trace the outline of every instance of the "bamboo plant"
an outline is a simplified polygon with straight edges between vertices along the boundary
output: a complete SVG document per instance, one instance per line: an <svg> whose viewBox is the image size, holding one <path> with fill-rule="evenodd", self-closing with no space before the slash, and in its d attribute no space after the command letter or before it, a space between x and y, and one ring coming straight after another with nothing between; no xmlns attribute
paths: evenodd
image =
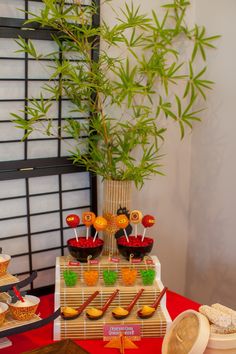
<svg viewBox="0 0 236 354"><path fill-rule="evenodd" d="M74 138L74 148L69 148L71 157L74 163L82 166L106 179L119 180L132 180L139 189L150 175L162 173L160 162L162 145L164 144L169 120L173 121L179 127L181 140L193 126L193 122L201 120L201 112L206 106L207 93L214 83L206 78L207 67L206 62L207 49L215 48L213 43L219 36L207 36L205 27L196 25L192 28L188 27L186 19L187 10L192 5L188 0L171 0L158 11L152 11L151 15L143 14L135 2L127 3L120 9L112 7L112 1L105 1L102 6L111 6L116 18L116 23L111 26L101 19L99 26L93 27L91 20L98 12L97 6L92 2L89 6L85 6L78 0L67 1L63 0L43 0L44 6L39 13L30 13L26 25L33 22L43 27L49 27L57 32L53 36L61 54L59 58L55 53L44 56L36 51L33 41L18 38L19 50L39 60L45 58L51 61L50 68L53 72L49 80L42 88L40 99L30 98L24 110L19 113L13 113L14 121L17 127L25 131L25 139L34 131L38 130L49 136L54 135L61 139L66 136ZM89 117L82 122L68 115L65 126L55 129L50 112L53 101L68 98L73 104L73 114ZM91 54L93 50L99 50L99 55L96 61ZM183 56L183 42L187 49ZM199 62L203 63L199 70Z"/></svg>

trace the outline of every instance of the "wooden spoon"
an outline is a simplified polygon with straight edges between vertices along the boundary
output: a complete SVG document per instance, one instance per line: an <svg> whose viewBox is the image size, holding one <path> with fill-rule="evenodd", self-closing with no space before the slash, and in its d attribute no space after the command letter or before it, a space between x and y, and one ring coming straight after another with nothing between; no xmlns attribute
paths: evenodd
<svg viewBox="0 0 236 354"><path fill-rule="evenodd" d="M116 319L123 319L125 318L129 315L135 304L142 294L144 290L143 287L135 296L129 305L124 308L115 308L112 312L113 317ZM122 313L119 313L120 312Z"/></svg>
<svg viewBox="0 0 236 354"><path fill-rule="evenodd" d="M119 289L117 289L108 299L101 309L96 308L88 309L86 313L86 316L91 320L97 320L101 318L104 314L118 293L119 291Z"/></svg>
<svg viewBox="0 0 236 354"><path fill-rule="evenodd" d="M61 312L61 317L65 320L71 320L76 318L80 316L80 315L83 311L89 304L99 293L99 291L97 291L93 293L80 307L76 309L68 307L66 308L69 309L68 314L66 311L64 313L62 308ZM70 316L69 312L71 309L72 314ZM65 310L65 308L63 309Z"/></svg>
<svg viewBox="0 0 236 354"><path fill-rule="evenodd" d="M151 306L145 306L147 311L147 313L144 313L143 308L138 310L137 313L138 317L143 318L141 319L149 318L153 316L156 310L157 309L160 302L165 293L166 293L167 287L164 287L160 293L159 295Z"/></svg>

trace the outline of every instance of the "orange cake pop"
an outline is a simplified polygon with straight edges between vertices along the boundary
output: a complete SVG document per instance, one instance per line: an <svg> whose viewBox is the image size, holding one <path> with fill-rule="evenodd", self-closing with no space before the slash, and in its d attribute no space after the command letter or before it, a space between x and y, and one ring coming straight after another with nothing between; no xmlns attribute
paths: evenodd
<svg viewBox="0 0 236 354"><path fill-rule="evenodd" d="M82 221L86 227L86 239L88 239L89 227L92 226L94 221L95 221L96 215L92 212L83 212L82 215Z"/></svg>
<svg viewBox="0 0 236 354"><path fill-rule="evenodd" d="M98 232L101 231L105 230L107 226L107 221L104 217L98 216L97 218L96 216L94 223L93 221L93 225L96 230L96 232L94 238L93 237L93 242L95 242Z"/></svg>
<svg viewBox="0 0 236 354"><path fill-rule="evenodd" d="M132 212L131 210L130 217L130 222L134 224L135 226L135 236L137 239L137 226L140 222L141 224L142 218L142 212L138 210L133 210Z"/></svg>
<svg viewBox="0 0 236 354"><path fill-rule="evenodd" d="M126 228L129 224L129 220L125 214L121 214L116 217L116 224L119 229L122 228L124 232L127 242L129 242L129 239L126 232Z"/></svg>

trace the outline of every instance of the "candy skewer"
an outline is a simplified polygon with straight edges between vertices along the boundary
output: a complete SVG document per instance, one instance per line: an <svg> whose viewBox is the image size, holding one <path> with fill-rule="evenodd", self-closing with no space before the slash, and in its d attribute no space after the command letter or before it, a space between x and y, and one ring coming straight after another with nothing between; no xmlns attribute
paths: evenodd
<svg viewBox="0 0 236 354"><path fill-rule="evenodd" d="M134 225L134 230L135 238L137 238L138 232L138 224L141 223L142 218L142 214L141 211L137 210L133 210L132 212L131 210L130 217L131 224L132 222Z"/></svg>
<svg viewBox="0 0 236 354"><path fill-rule="evenodd" d="M86 227L86 240L88 240L89 236L89 227L92 226L94 221L95 221L96 215L92 212L84 212L82 215L82 220L84 224Z"/></svg>
<svg viewBox="0 0 236 354"><path fill-rule="evenodd" d="M125 237L126 237L127 242L129 242L129 240L126 230L126 228L129 224L129 220L125 214L123 214L116 216L116 217L115 221L118 228L121 229L119 228L123 229Z"/></svg>
<svg viewBox="0 0 236 354"><path fill-rule="evenodd" d="M78 215L74 214L71 214L66 217L66 222L69 227L73 228L75 235L77 243L78 241L78 236L76 228L77 228L80 223L80 219Z"/></svg>
<svg viewBox="0 0 236 354"><path fill-rule="evenodd" d="M152 227L155 223L155 218L153 216L149 215L145 215L142 219L142 223L144 227L144 229L141 241L143 242L146 232L147 228L148 228Z"/></svg>
<svg viewBox="0 0 236 354"><path fill-rule="evenodd" d="M25 302L22 296L21 295L20 291L19 291L14 285L13 290L16 296L21 302Z"/></svg>
<svg viewBox="0 0 236 354"><path fill-rule="evenodd" d="M106 229L107 225L107 220L104 218L100 216L99 216L95 218L93 225L96 231L95 235L93 239L93 241L94 243L96 239L99 231L102 231Z"/></svg>

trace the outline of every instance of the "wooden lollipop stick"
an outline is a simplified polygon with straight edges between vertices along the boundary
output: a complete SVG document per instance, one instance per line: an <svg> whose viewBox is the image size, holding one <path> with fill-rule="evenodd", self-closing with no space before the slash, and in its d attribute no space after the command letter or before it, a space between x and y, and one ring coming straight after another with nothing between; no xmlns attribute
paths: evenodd
<svg viewBox="0 0 236 354"><path fill-rule="evenodd" d="M77 230L75 228L73 229L75 234L76 240L78 243L78 237Z"/></svg>
<svg viewBox="0 0 236 354"><path fill-rule="evenodd" d="M141 241L143 242L143 240L144 240L147 228L144 228L144 229Z"/></svg>
<svg viewBox="0 0 236 354"><path fill-rule="evenodd" d="M98 234L98 232L97 230L93 239L93 241L94 243Z"/></svg>
<svg viewBox="0 0 236 354"><path fill-rule="evenodd" d="M86 240L88 240L89 234L89 227L86 227Z"/></svg>
<svg viewBox="0 0 236 354"><path fill-rule="evenodd" d="M126 229L123 229L127 242L129 242L129 239L127 234Z"/></svg>

